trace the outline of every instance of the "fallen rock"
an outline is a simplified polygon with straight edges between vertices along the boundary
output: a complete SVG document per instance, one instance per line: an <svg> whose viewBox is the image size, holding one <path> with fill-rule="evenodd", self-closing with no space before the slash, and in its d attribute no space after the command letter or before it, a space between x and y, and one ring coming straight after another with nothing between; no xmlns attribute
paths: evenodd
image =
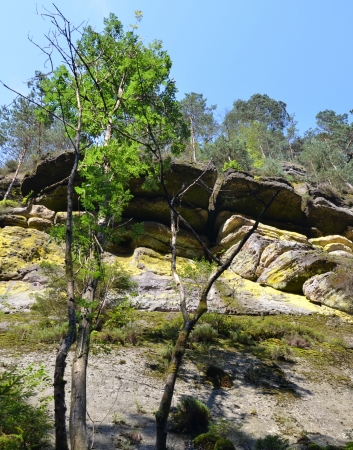
<svg viewBox="0 0 353 450"><path fill-rule="evenodd" d="M340 268L335 271L332 271L312 277L305 282L303 286L304 295L312 302L321 304L352 314L353 312L353 299L352 295L353 289L353 277L351 272L347 272L346 268Z"/></svg>
<svg viewBox="0 0 353 450"><path fill-rule="evenodd" d="M305 281L315 275L328 272L335 268L337 264L329 259L324 253L313 250L309 251L295 250L291 250L282 254L271 263L262 273L257 282L283 291L295 293L302 293L302 288Z"/></svg>

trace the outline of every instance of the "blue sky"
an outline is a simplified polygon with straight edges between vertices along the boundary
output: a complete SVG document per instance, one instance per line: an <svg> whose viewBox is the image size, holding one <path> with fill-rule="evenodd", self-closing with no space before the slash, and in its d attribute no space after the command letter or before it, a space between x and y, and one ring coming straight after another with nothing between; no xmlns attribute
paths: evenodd
<svg viewBox="0 0 353 450"><path fill-rule="evenodd" d="M139 26L139 33L147 43L155 39L161 39L173 62L172 77L176 80L180 99L187 93L193 92L202 93L208 100L208 104L217 104L219 113L231 108L234 100L240 98L246 100L253 94L260 93L285 102L289 113L294 113L301 133L315 125L315 115L321 110L332 109L338 113L349 112L353 107L353 94L352 71L353 67L351 25L353 14L353 0L180 0L176 1L166 0L56 0L55 4L73 24L87 21L99 31L102 27L103 18L113 11L127 27L134 22L134 10L143 10L144 17ZM37 4L29 0L1 0L0 35L2 54L0 61L0 80L20 91L26 91L25 82L33 75L35 70L43 70L44 59L39 50L28 41L28 34L41 45L45 42L44 34L50 29L50 23L36 14L36 8L43 10L42 6L52 10L52 3L45 0ZM10 103L14 95L0 85L0 105Z"/></svg>

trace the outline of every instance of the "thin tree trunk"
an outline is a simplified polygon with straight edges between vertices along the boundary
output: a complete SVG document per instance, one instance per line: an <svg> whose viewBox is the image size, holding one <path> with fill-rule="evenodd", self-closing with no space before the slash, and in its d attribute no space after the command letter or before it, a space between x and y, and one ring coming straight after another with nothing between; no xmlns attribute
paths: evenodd
<svg viewBox="0 0 353 450"><path fill-rule="evenodd" d="M68 306L68 313L69 325L67 334L59 349L56 359L54 374L54 400L55 422L55 446L56 450L68 450L68 443L66 427L66 415L65 386L66 382L64 378L67 354L71 346L76 340L76 315L74 295L74 281L72 251L72 228L74 181L77 171L80 154L75 151L75 158L73 167L68 180L67 197L66 241L65 258L65 267L67 282Z"/></svg>
<svg viewBox="0 0 353 450"><path fill-rule="evenodd" d="M189 320L184 326L183 330L180 333L175 346L174 347L171 361L169 365L167 377L163 395L157 412L156 413L156 450L165 450L167 441L167 422L172 402L175 384L179 370L193 324Z"/></svg>
<svg viewBox="0 0 353 450"><path fill-rule="evenodd" d="M71 450L88 450L88 440L86 424L86 416L87 412L86 399L86 392L87 366L89 354L90 342L90 336L92 324L92 308L82 307L82 317L78 332L76 352L72 366L71 406L70 415L70 434ZM81 298L88 303L92 303L95 297L95 294L99 280L95 279L89 281Z"/></svg>
<svg viewBox="0 0 353 450"><path fill-rule="evenodd" d="M16 179L20 168L23 162L25 156L28 149L29 143L29 138L27 138L27 141L23 148L23 150L20 157L16 171L12 180L4 196L3 200L7 200L8 197L11 191L13 185Z"/></svg>

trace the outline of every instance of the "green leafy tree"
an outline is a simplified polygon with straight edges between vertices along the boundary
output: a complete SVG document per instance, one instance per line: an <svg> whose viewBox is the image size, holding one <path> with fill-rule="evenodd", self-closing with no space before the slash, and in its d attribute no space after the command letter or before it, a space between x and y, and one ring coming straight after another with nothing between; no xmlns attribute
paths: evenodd
<svg viewBox="0 0 353 450"><path fill-rule="evenodd" d="M304 140L303 148L298 160L305 165L308 175L308 180L317 184L327 183L336 188L351 191L353 190L353 155L352 151L353 133L353 123L349 124L348 119L348 114L337 114L331 110L325 110L317 114L317 128L308 132Z"/></svg>
<svg viewBox="0 0 353 450"><path fill-rule="evenodd" d="M294 117L288 114L284 102L273 100L268 95L255 94L248 101L240 100L235 101L232 109L226 114L222 124L220 137L215 142L215 146L209 148L212 154L218 153L219 166L231 160L236 160L243 169L260 168L264 165L266 158L287 159L293 159L296 155L298 137ZM222 145L225 150L222 152Z"/></svg>
<svg viewBox="0 0 353 450"><path fill-rule="evenodd" d="M217 132L218 126L214 117L213 112L216 108L216 105L207 106L207 99L204 99L202 94L193 93L187 94L186 93L184 98L180 103L183 116L189 127L190 137L190 141L187 147L192 155L192 160L196 163L196 155L204 146L206 144L212 140Z"/></svg>
<svg viewBox="0 0 353 450"><path fill-rule="evenodd" d="M100 34L90 27L85 28L77 41L73 41L73 34L76 30L57 8L54 14L43 14L55 25L55 32L48 37L51 46L59 52L65 63L53 71L52 75L42 80L40 85L44 93L44 111L50 111L54 116L62 121L75 152L75 161L68 183L68 210L65 233L66 245L66 276L68 283L69 329L58 353L54 378L54 389L56 421L56 448L68 449L65 422L65 409L64 374L67 351L77 338L77 344L72 369L72 381L70 423L71 449L88 449L86 426L86 370L90 345L90 335L96 319L96 307L100 311L99 301L96 297L98 285L104 277L104 268L102 261L106 240L111 237L113 224L120 220L122 209L131 196L127 188L129 178L149 169L148 163L158 154L181 152L186 134L186 129L178 103L175 99L176 86L169 78L171 60L158 41L146 46L134 32L124 32L121 22L112 14L104 22L104 29ZM78 169L85 180L78 190L85 213L75 224L72 218L73 180ZM77 304L80 311L80 321L76 332L75 279L73 269L73 254L77 251L82 265L79 275L83 281L83 289Z"/></svg>

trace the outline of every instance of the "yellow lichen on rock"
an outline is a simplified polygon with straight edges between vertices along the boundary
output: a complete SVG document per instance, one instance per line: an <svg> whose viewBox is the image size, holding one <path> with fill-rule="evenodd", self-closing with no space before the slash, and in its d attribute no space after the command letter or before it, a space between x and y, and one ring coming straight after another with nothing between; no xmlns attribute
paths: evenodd
<svg viewBox="0 0 353 450"><path fill-rule="evenodd" d="M43 260L58 263L63 263L63 251L55 242L50 242L48 234L37 230L19 227L6 227L0 230L0 280L6 280L19 278L18 270L26 267L30 265L39 263Z"/></svg>

